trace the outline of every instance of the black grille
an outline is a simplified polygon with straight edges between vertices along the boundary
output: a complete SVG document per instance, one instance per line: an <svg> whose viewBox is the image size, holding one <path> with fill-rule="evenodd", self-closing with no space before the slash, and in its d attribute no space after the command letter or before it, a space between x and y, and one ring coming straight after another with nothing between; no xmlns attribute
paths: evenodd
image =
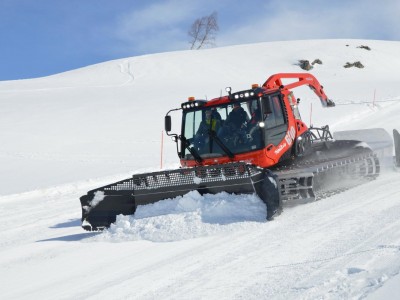
<svg viewBox="0 0 400 300"><path fill-rule="evenodd" d="M176 186L210 183L213 182L235 180L248 178L262 172L259 168L243 163L233 163L219 166L205 166L167 171L136 175L133 175L132 178L107 186L102 189L105 191L132 191L157 189L165 187Z"/></svg>

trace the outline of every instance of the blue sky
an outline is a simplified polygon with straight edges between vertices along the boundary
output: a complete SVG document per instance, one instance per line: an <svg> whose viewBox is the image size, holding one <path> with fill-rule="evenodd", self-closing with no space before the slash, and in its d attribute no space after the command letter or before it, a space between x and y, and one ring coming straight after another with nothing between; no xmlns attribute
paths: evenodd
<svg viewBox="0 0 400 300"><path fill-rule="evenodd" d="M215 10L218 14L219 31L216 40L216 47L239 44L285 40L345 38L400 40L400 0L394 0L307 0L248 0L244 1L222 0L166 0L162 1L138 0L0 0L0 80L10 80L45 76L109 60L152 53L189 49L189 39L187 32L195 19L210 14Z"/></svg>

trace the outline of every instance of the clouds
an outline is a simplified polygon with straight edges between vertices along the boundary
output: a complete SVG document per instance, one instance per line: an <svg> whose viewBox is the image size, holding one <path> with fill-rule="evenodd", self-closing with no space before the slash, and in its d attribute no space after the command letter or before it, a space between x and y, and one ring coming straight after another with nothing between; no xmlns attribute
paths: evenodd
<svg viewBox="0 0 400 300"><path fill-rule="evenodd" d="M377 39L400 40L400 32L398 22L400 15L400 2L396 0L387 0L379 2L370 0L355 0L351 1L341 0L332 1L320 0L310 0L306 1L294 0L251 0L244 2L229 0L213 1L209 0L197 1L168 0L153 2L144 5L140 8L133 8L119 16L114 32L115 36L123 46L125 52L139 54L188 49L188 30L195 19L211 13L217 10L220 30L217 36L216 42L218 46L270 41L309 39L351 38Z"/></svg>
<svg viewBox="0 0 400 300"><path fill-rule="evenodd" d="M311 39L353 38L400 40L399 24L400 16L400 3L395 0L389 0L380 2L359 0L347 1L338 0L334 2L330 1L314 0L307 1L273 0L260 5L257 14L238 23L229 24L230 29L220 33L219 42L224 45L268 41Z"/></svg>
<svg viewBox="0 0 400 300"><path fill-rule="evenodd" d="M161 48L165 51L187 49L188 45L187 30L194 19L200 17L199 13L205 10L208 1L189 1L169 0L151 4L140 9L135 9L120 16L118 20L115 34L117 38L124 42L127 47L136 52L148 53L149 52L159 52Z"/></svg>
<svg viewBox="0 0 400 300"><path fill-rule="evenodd" d="M168 1L164 2L151 4L136 11L136 9L121 16L119 23L121 33L130 35L135 34L139 34L145 32L163 29L168 29L169 26L178 24L187 18L188 14L192 13L194 7L186 4L180 5L179 1Z"/></svg>

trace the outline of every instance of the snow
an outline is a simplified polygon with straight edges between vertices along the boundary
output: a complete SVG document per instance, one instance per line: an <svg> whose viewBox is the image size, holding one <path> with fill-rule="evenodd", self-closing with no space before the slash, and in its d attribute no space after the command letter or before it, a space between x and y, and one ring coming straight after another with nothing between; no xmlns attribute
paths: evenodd
<svg viewBox="0 0 400 300"><path fill-rule="evenodd" d="M118 216L116 223L111 226L104 234L94 237L94 240L102 241L123 242L131 240L147 240L155 242L170 242L228 233L246 228L257 227L259 224L264 222L266 214L266 206L256 195L230 195L226 193L222 193L215 195L207 195L201 196L197 191L193 191L183 197L179 197L144 206L139 206L134 216Z"/></svg>
<svg viewBox="0 0 400 300"><path fill-rule="evenodd" d="M100 191L98 191L94 193L94 197L90 203L90 207L94 208L95 207L103 200L104 200L104 192Z"/></svg>
<svg viewBox="0 0 400 300"><path fill-rule="evenodd" d="M361 40L312 40L253 44L197 51L174 52L121 59L38 79L0 82L0 220L0 294L2 299L126 299L396 299L400 296L400 173L388 168L374 181L320 201L284 209L282 215L269 222L265 220L266 206L255 195L200 195L196 192L138 208L135 216L119 216L116 223L104 232L86 233L80 226L81 208L78 198L89 190L141 173L160 169L161 138L164 114L191 96L206 99L219 96L227 85L235 91L249 88L253 82L261 84L273 73L302 71L297 64L300 59L319 59L324 63L309 71L323 83L326 94L338 104L333 108L322 108L317 97L307 88L295 89L295 95L302 99L299 106L304 122L318 126L329 124L333 131L373 128L400 129L400 56L400 42ZM164 138L163 169L178 168L175 144ZM343 68L346 62L361 61L365 69ZM179 112L173 116L173 131L179 132ZM359 49L359 45L368 45L372 50ZM99 193L95 201L102 201Z"/></svg>

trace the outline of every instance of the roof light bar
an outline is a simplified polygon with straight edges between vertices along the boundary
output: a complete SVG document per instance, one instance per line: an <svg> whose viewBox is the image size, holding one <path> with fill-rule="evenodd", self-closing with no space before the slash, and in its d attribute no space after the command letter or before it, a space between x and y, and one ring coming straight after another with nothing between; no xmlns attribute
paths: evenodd
<svg viewBox="0 0 400 300"><path fill-rule="evenodd" d="M189 102L185 102L181 104L181 108L184 110L186 110L198 108L204 105L207 102L204 100L190 100Z"/></svg>
<svg viewBox="0 0 400 300"><path fill-rule="evenodd" d="M249 91L243 91L232 94L230 97L231 100L248 99L256 97L256 93L252 90L247 90Z"/></svg>

